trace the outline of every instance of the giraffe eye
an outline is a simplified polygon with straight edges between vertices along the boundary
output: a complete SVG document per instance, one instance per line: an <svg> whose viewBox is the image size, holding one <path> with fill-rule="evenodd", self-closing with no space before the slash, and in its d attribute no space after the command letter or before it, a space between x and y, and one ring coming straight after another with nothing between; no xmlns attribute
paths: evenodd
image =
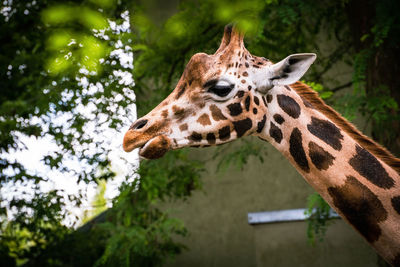
<svg viewBox="0 0 400 267"><path fill-rule="evenodd" d="M217 81L210 86L208 90L208 92L215 94L220 97L224 97L228 95L232 90L234 87L234 85L229 83L229 82L222 80L218 81Z"/></svg>

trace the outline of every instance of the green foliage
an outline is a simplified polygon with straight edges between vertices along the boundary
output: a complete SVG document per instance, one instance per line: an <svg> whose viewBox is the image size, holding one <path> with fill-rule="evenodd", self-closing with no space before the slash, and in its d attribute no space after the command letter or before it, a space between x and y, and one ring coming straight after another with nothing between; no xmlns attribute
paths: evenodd
<svg viewBox="0 0 400 267"><path fill-rule="evenodd" d="M38 256L32 257L22 266L74 266L79 267L92 266L101 256L104 252L104 249L109 233L95 226L88 231L83 231L79 229L76 231L70 231L61 238L54 240L44 249L39 250Z"/></svg>
<svg viewBox="0 0 400 267"><path fill-rule="evenodd" d="M84 212L82 220L82 224L88 223L91 220L106 210L107 210L107 201L105 197L105 194L107 186L107 182L104 180L100 180L98 183L97 191L95 196L92 202L91 203L91 207L94 209L88 209Z"/></svg>
<svg viewBox="0 0 400 267"><path fill-rule="evenodd" d="M12 257L16 263L33 262L46 251L66 238L73 229L64 225L67 217L66 205L80 207L82 197L81 192L77 194L68 194L59 189L42 191L41 181L47 181L51 173L42 173L26 169L17 159L9 159L6 154L12 155L14 151L26 151L19 137L29 136L50 138L58 145L58 150L44 156L43 161L48 167L78 177L81 182L94 182L100 178L108 179L114 175L109 166L108 152L103 145L107 140L93 140L87 131L88 125L94 121L96 125L95 133L103 125L110 127L121 127L121 120L111 107L119 104L121 108L132 103L132 99L115 100L115 94L126 95L125 85L120 83L118 78L112 75L114 68L123 69L120 63L110 64L116 59L109 52L118 40L126 41L124 33L116 34L110 28L104 31L110 38L101 41L108 48L103 56L102 75L87 75L79 70L85 67L84 62L97 61L99 54L94 39L100 39L91 28L97 20L92 16L85 17L90 19L78 25L70 25L78 22L71 20L72 11L75 18L79 15L90 13L93 7L84 3L79 5L68 2L61 8L58 1L3 1L10 12L0 14L1 47L3 53L0 57L0 78L3 90L0 96L0 183L2 188L11 188L17 192L11 197L0 196L0 216L3 222L0 229L1 252ZM71 40L78 36L82 45L79 49L80 60L69 60L65 69L57 75L50 75L46 68L47 62L56 55L73 51L78 46L68 45ZM80 83L81 78L85 78L89 85L104 84L103 91L92 93ZM66 163L70 159L80 160L84 168L78 172ZM78 109L80 107L87 111L88 106L96 102L96 108L89 118ZM59 118L64 116L69 118L61 124ZM100 116L106 116L105 122L96 119ZM107 16L119 23L122 19ZM89 152L91 146L99 149L94 152Z"/></svg>
<svg viewBox="0 0 400 267"><path fill-rule="evenodd" d="M180 197L185 199L190 196L192 190L201 186L200 177L201 172L204 171L204 163L200 161L189 158L188 151L184 149L167 153L163 158L155 161L148 161L142 162L138 173L141 178L141 186L147 193L147 200L151 202L158 200L156 199L162 200L173 197Z"/></svg>
<svg viewBox="0 0 400 267"><path fill-rule="evenodd" d="M396 2L387 0L377 2L373 9L376 14L360 37L352 33L351 18L358 18L358 14L348 8L356 1L262 0L240 1L180 1L177 12L166 21L156 23L145 9L145 5L134 1L115 0L59 1L51 0L35 1L22 0L18 1L4 1L0 18L0 37L1 41L0 76L3 91L0 95L0 151L5 154L24 149L18 136L51 137L60 149L43 157L43 162L50 168L75 175L83 184L113 177L108 156L110 151L102 146L106 140L95 140L87 133L88 125L94 121L96 135L101 127L120 129L124 126L119 115L134 103L129 87L113 74L116 69L132 72L136 84L135 91L140 115L145 114L169 94L174 87L190 57L197 52L213 53L218 46L224 26L230 22L247 31L246 45L252 53L277 61L294 52L317 52L319 66L313 66L305 78L313 82L308 84L348 118L353 119L361 113L375 126L374 134L381 141L393 140L393 131L384 131L399 120L398 99L394 93L398 88L379 79L371 70L376 58L399 43L399 20ZM79 208L83 195L67 195L59 190L41 192L39 183L48 179L45 174L29 172L20 162L2 156L0 163L0 184L26 184L25 196L32 192L32 197L16 197L10 200L0 199L1 205L0 255L2 263L35 265L76 266L105 265L160 265L184 248L173 240L173 236L187 234L182 224L157 206L163 201L189 197L192 191L202 186L199 179L204 164L188 158L187 151L169 152L162 160L142 162L138 172L141 178L125 185L104 225L93 229L86 234L64 226L66 201ZM263 150L245 138L242 146L231 151L222 146L213 160L219 160L218 168L223 171L232 166L242 169L251 155L263 159ZM326 75L340 60L354 66L352 84L355 92L338 97L326 84L340 82ZM311 217L308 234L313 241L326 231L327 206L318 196L312 196L308 206L317 208ZM134 31L115 31L106 27L108 21L123 23L120 13L131 10L131 23ZM123 51L133 53L135 68L126 67L110 52L118 47ZM70 168L66 163L69 158L74 158L90 167L80 171ZM321 45L320 39L334 39L337 45L327 51ZM88 118L77 107L89 110L91 105L96 106ZM102 90L90 92L90 86L101 84ZM397 76L389 66L386 77ZM57 123L57 118L68 116L64 124ZM91 147L99 148L93 153L89 153ZM15 216L7 216L12 209ZM82 85L83 78L89 86Z"/></svg>
<svg viewBox="0 0 400 267"><path fill-rule="evenodd" d="M179 253L185 248L182 244L176 243L172 238L177 235L185 236L187 232L181 221L170 217L167 212L160 209L160 201L182 198L185 199L190 196L192 191L200 187L200 175L203 169L203 163L189 158L186 149L167 153L162 159L142 162L138 173L141 179L136 179L130 184L125 185L120 195L115 202L115 207L108 216L111 221L100 226L110 234L104 253L97 262L97 266L109 265L128 266L160 266L170 258Z"/></svg>
<svg viewBox="0 0 400 267"><path fill-rule="evenodd" d="M324 99L325 100L330 98L333 96L333 92L331 90L324 88L324 86L322 84L314 82L310 82L302 81L303 82L309 86L319 94L320 98Z"/></svg>
<svg viewBox="0 0 400 267"><path fill-rule="evenodd" d="M331 208L327 202L317 193L312 193L314 194L309 195L307 202L307 206L305 214L308 218L307 233L308 240L311 245L315 245L317 241L322 242L324 238L326 232L329 225L333 222L331 216L330 217Z"/></svg>
<svg viewBox="0 0 400 267"><path fill-rule="evenodd" d="M28 260L38 256L44 250L48 248L50 244L64 238L69 231L66 227L61 224L62 218L60 214L61 206L58 200L53 204L53 199L57 199L56 192L53 191L44 198L39 194L27 204L21 200L16 203L12 203L14 207L19 207L21 211L17 215L13 220L8 220L5 215L1 216L2 220L0 231L0 238L8 256L19 265L28 262ZM29 216L31 212L35 216Z"/></svg>
<svg viewBox="0 0 400 267"><path fill-rule="evenodd" d="M232 143L222 146L218 147L216 151L213 156L213 160L218 159L217 172L225 172L231 167L236 168L239 172L239 170L243 170L248 161L250 156L253 156L259 159L263 164L264 160L263 155L264 153L262 147L251 141L247 139L242 139L240 145L240 147L236 149L229 153L225 151L232 150Z"/></svg>
<svg viewBox="0 0 400 267"><path fill-rule="evenodd" d="M393 146L398 136L396 122L400 120L400 114L398 106L399 98L395 92L399 85L394 81L398 79L390 75L386 77L387 68L398 68L394 65L399 61L395 57L399 41L399 34L400 30L399 23L399 18L394 10L399 9L399 3L395 1L385 0L376 3L374 7L375 15L360 38L360 47L354 56L354 63L353 84L355 89L353 95L354 97L353 114L355 109L367 118L367 124L372 126L372 134L377 141L388 146ZM394 128L395 131L385 131L384 128ZM399 152L398 148L392 148L395 152Z"/></svg>
<svg viewBox="0 0 400 267"><path fill-rule="evenodd" d="M1 21L2 31L26 27L26 31L19 31L19 41L29 40L34 44L32 48L26 43L16 42L3 48L10 52L0 59L1 68L10 70L6 77L1 77L9 87L7 94L2 94L0 127L2 152L8 152L10 148L17 148L13 131L36 136L49 135L60 146L60 150L45 156L43 160L49 167L65 172L74 173L64 162L69 158L76 158L90 167L75 174L81 182L89 183L113 177L107 156L109 151L101 145L108 140L95 141L85 130L93 120L97 129L102 127L121 128L121 121L116 110L125 108L133 103L133 99L129 97L127 85L120 81L118 76L113 75L115 69L131 71L109 52L116 48L129 52L129 45L135 37L131 32L105 28L107 19L120 23L119 12L130 8L123 1L119 1L119 7L112 6L113 1L92 1L88 3L74 4L67 2L42 1L28 9L33 14L19 19L17 15L24 13L25 6L10 2L10 8L18 14ZM161 200L185 198L200 185L199 176L203 165L197 161L189 160L185 151L169 154L160 161L143 163L139 171L140 178L127 185L114 204L113 218L101 227L90 231L94 236L89 238L86 234L71 233L72 229L61 224L66 217L65 203L79 207L82 195L66 195L58 190L42 192L38 184L48 178L39 175L32 175L18 162L1 161L2 171L12 167L13 172L1 172L1 183L34 181L35 196L31 199L22 197L8 202L2 200L7 206L0 215L5 218L8 210L16 210L10 221L5 221L0 230L2 243L1 252L5 260L30 265L85 266L92 265L97 261L99 265L110 264L143 266L145 262L152 265L159 264L180 251L183 247L172 240L172 234L184 235L186 231L181 222L169 217L167 213L154 206ZM88 109L94 102L96 107L88 118L76 108L81 105ZM15 72L22 63L27 65L23 78L18 81L19 73ZM55 117L65 114L69 117L65 125L59 125ZM24 53L13 59L6 56L17 54L20 49L29 49L37 53ZM44 122L30 125L31 119L41 117ZM90 86L100 84L100 91L90 92ZM72 250L68 246L87 251L88 255ZM87 248L73 245L74 241L80 244L88 242ZM103 202L101 191L94 205ZM100 148L93 154L89 152L90 147ZM85 88L81 82L83 78L90 85ZM123 248L115 252L114 247ZM79 256L86 259L80 261Z"/></svg>
<svg viewBox="0 0 400 267"><path fill-rule="evenodd" d="M110 47L102 40L93 36L90 32L94 30L98 31L106 29L108 25L107 19L104 14L91 8L84 6L64 5L55 5L45 9L42 13L42 20L47 27L55 29L49 34L47 42L47 49L51 54L46 65L49 73L52 75L57 75L66 71L74 66L84 68L91 72L97 72L101 71L100 59L104 58L109 52ZM73 29L77 27L81 29L77 31Z"/></svg>

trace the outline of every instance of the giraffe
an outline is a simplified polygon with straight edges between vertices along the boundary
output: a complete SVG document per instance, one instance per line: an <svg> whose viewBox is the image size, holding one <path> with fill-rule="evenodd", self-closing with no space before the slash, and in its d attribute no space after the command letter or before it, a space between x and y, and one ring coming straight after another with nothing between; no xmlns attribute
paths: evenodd
<svg viewBox="0 0 400 267"><path fill-rule="evenodd" d="M306 180L330 205L346 221L365 238L386 261L395 266L400 266L400 160L396 158L385 149L361 133L350 123L323 102L313 90L306 85L298 81L316 59L316 55L311 53L293 54L275 64L265 58L251 55L244 45L243 34L234 27L226 26L219 49L212 55L197 52L189 61L176 87L168 97L146 115L134 122L125 134L123 141L123 149L127 152L140 147L139 154L144 158L155 159L163 156L167 151L189 146L204 147L223 144L244 136L254 135L270 143L283 154Z"/></svg>

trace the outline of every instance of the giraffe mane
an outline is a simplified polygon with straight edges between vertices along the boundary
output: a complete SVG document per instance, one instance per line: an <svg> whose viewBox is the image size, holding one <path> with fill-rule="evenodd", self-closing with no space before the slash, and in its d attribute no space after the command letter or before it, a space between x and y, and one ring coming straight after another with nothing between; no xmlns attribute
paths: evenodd
<svg viewBox="0 0 400 267"><path fill-rule="evenodd" d="M400 159L397 158L386 149L374 141L370 138L360 132L357 128L324 102L312 88L301 82L297 82L289 86L292 88L305 100L310 103L313 107L318 110L326 116L361 145L364 148L387 164L400 174Z"/></svg>

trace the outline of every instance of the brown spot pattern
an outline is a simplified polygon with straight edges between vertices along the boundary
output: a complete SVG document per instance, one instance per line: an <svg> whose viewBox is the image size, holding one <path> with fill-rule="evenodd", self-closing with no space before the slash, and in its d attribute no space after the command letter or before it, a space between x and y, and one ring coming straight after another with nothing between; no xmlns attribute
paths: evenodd
<svg viewBox="0 0 400 267"><path fill-rule="evenodd" d="M361 146L356 145L356 154L349 160L349 164L361 175L377 186L383 188L388 189L394 186L394 181L388 174L379 161L370 153L366 149L359 147Z"/></svg>
<svg viewBox="0 0 400 267"><path fill-rule="evenodd" d="M325 151L322 147L311 141L309 144L309 155L312 162L316 167L319 170L326 170L333 164L333 160L336 158L329 153L330 152Z"/></svg>
<svg viewBox="0 0 400 267"><path fill-rule="evenodd" d="M209 144L215 144L216 140L216 138L214 134L215 133L208 133L206 137L207 140Z"/></svg>
<svg viewBox="0 0 400 267"><path fill-rule="evenodd" d="M259 105L259 100L257 96L254 96L254 103L257 105Z"/></svg>
<svg viewBox="0 0 400 267"><path fill-rule="evenodd" d="M276 141L274 142L280 143L283 137L282 131L272 122L270 124L270 128L269 133L271 137Z"/></svg>
<svg viewBox="0 0 400 267"><path fill-rule="evenodd" d="M203 125L203 126L210 125L211 125L211 122L208 114L204 113L204 114L200 116L197 120L197 122Z"/></svg>
<svg viewBox="0 0 400 267"><path fill-rule="evenodd" d="M298 128L294 128L290 136L289 143L290 144L289 151L294 160L301 169L306 172L309 172L310 170L307 158L304 149L302 145L302 135L299 129Z"/></svg>
<svg viewBox="0 0 400 267"><path fill-rule="evenodd" d="M229 111L231 116L237 116L241 114L242 112L242 110L241 103L233 103L227 106L227 107Z"/></svg>
<svg viewBox="0 0 400 267"><path fill-rule="evenodd" d="M378 198L370 189L361 183L356 178L348 175L344 185L335 187L328 188L328 194L333 198L333 203L343 214L346 219L371 243L377 241L382 233L378 223L387 219L387 212Z"/></svg>
<svg viewBox="0 0 400 267"><path fill-rule="evenodd" d="M393 207L396 211L396 212L400 214L400 196L395 196L397 197L393 197L391 200L391 202Z"/></svg>
<svg viewBox="0 0 400 267"><path fill-rule="evenodd" d="M281 124L285 121L283 117L279 114L275 114L273 117L275 121L279 124Z"/></svg>
<svg viewBox="0 0 400 267"><path fill-rule="evenodd" d="M267 107L267 103L266 100L264 96L262 96L263 104L264 102L265 107Z"/></svg>
<svg viewBox="0 0 400 267"><path fill-rule="evenodd" d="M202 135L200 133L194 132L189 136L189 139L193 141L198 142L202 140Z"/></svg>
<svg viewBox="0 0 400 267"><path fill-rule="evenodd" d="M205 107L206 103L204 100L201 100L194 103L201 109Z"/></svg>
<svg viewBox="0 0 400 267"><path fill-rule="evenodd" d="M325 104L323 100L319 98L318 93L308 86L301 82L297 82L293 84L292 83L291 88L295 90L300 96L304 98L311 103L313 107L326 116L336 125L343 131L350 135L350 137L357 141L360 145L360 146L364 148L394 169L400 174L400 159L395 157L386 149L375 142L371 139L364 135L359 131L350 123L330 107Z"/></svg>
<svg viewBox="0 0 400 267"><path fill-rule="evenodd" d="M339 128L337 127L331 122L327 120L322 120L315 117L311 117L311 124L307 124L307 129L314 135L329 145L336 150L341 150L342 146L341 141L344 138Z"/></svg>
<svg viewBox="0 0 400 267"><path fill-rule="evenodd" d="M175 105L172 108L172 112L173 110L174 114L178 120L179 121L183 119L187 116L185 109L179 107Z"/></svg>
<svg viewBox="0 0 400 267"><path fill-rule="evenodd" d="M181 125L180 124L179 129L182 131L184 131L188 129L188 125L185 123Z"/></svg>
<svg viewBox="0 0 400 267"><path fill-rule="evenodd" d="M251 119L247 118L242 120L237 121L233 121L234 128L237 133L237 136L238 138L242 136L252 127L252 123Z"/></svg>
<svg viewBox="0 0 400 267"><path fill-rule="evenodd" d="M266 115L264 115L262 120L261 121L257 123L257 133L261 133L261 132L263 129L265 125L266 121Z"/></svg>
<svg viewBox="0 0 400 267"><path fill-rule="evenodd" d="M221 111L217 106L213 104L213 105L210 106L210 110L213 118L215 121L224 120L228 119L223 115Z"/></svg>
<svg viewBox="0 0 400 267"><path fill-rule="evenodd" d="M219 139L222 141L228 140L230 137L230 126L226 126L222 128L219 131Z"/></svg>
<svg viewBox="0 0 400 267"><path fill-rule="evenodd" d="M250 96L247 96L245 100L245 108L248 112L249 111L250 103Z"/></svg>
<svg viewBox="0 0 400 267"><path fill-rule="evenodd" d="M236 97L240 98L244 96L244 91L241 90L237 92L235 96Z"/></svg>
<svg viewBox="0 0 400 267"><path fill-rule="evenodd" d="M281 94L277 96L278 103L282 110L288 114L290 116L295 119L299 117L301 110L300 112L300 107L298 103L292 98L286 95Z"/></svg>

